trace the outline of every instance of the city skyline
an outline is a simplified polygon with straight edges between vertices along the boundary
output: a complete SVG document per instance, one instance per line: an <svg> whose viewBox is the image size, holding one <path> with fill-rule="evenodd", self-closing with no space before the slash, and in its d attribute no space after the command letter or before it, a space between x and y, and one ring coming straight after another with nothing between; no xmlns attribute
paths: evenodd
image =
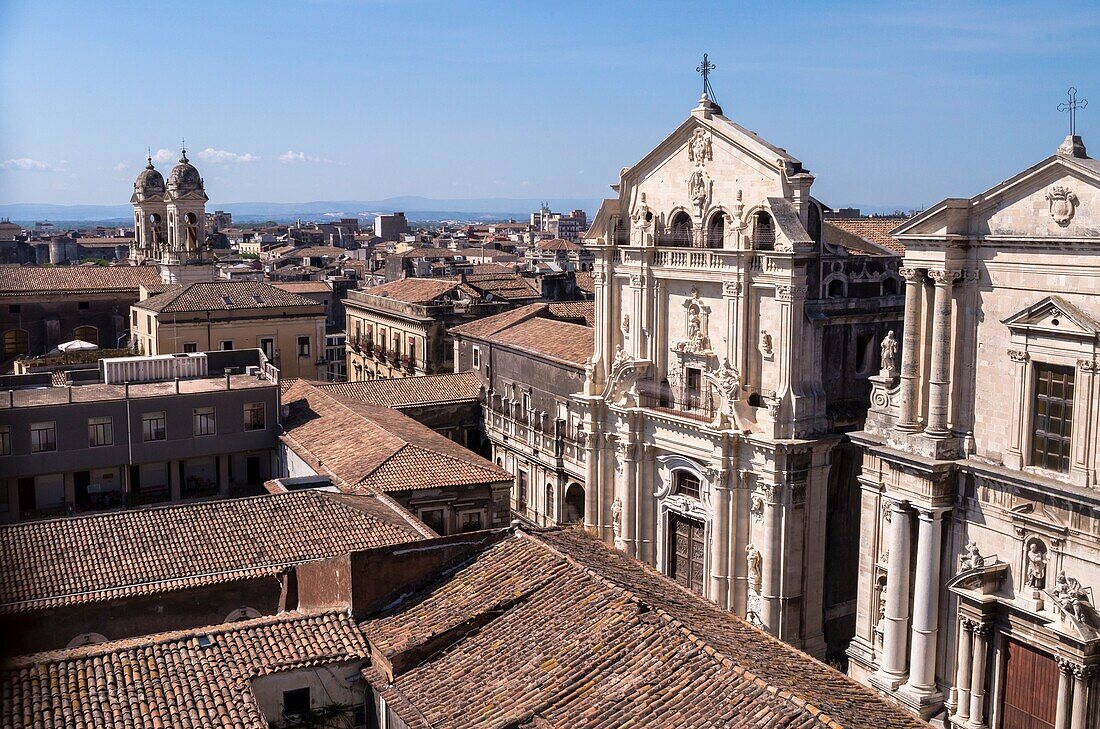
<svg viewBox="0 0 1100 729"><path fill-rule="evenodd" d="M701 86L695 67L704 51L716 65L711 84L728 117L790 151L816 175L815 195L829 205L918 208L969 190L987 188L1027 162L1050 154L1068 131L1067 119L1056 108L1071 84L1086 98L1100 92L1100 51L1093 42L1100 14L1087 4L999 5L995 16L982 4L940 9L849 3L822 9L731 8L723 4L639 5L627 12L566 2L547 9L502 5L487 13L431 2L317 2L304 22L294 4L223 8L203 3L181 8L10 2L0 13L3 66L22 71L0 80L6 111L0 114L0 203L124 204L149 148L159 169L168 172L185 137L190 158L206 179L213 206L251 201L374 200L410 194L453 201L474 198L606 198L624 160L634 161L694 106ZM1086 110L1077 121L1087 146L1097 123ZM67 42L42 54L43 27Z"/></svg>

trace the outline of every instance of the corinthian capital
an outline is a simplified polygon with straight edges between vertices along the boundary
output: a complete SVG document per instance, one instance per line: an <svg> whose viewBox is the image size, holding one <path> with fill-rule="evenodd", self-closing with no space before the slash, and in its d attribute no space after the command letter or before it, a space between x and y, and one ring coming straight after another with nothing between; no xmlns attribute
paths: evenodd
<svg viewBox="0 0 1100 729"><path fill-rule="evenodd" d="M930 269L928 272L929 277L932 278L936 285L951 286L961 277L961 271L957 270L943 269Z"/></svg>
<svg viewBox="0 0 1100 729"><path fill-rule="evenodd" d="M922 280L923 276L920 270L912 267L902 267L898 269L898 273L906 282L918 282Z"/></svg>

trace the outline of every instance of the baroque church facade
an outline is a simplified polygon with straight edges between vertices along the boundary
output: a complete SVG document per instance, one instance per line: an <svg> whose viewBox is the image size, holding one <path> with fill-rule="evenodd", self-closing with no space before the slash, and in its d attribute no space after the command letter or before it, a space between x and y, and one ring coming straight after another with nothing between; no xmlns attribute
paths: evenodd
<svg viewBox="0 0 1100 729"><path fill-rule="evenodd" d="M869 372L857 372L851 354L856 347L875 349L889 329L899 329L902 300L897 256L888 251L865 253L831 245L824 233L824 206L810 195L814 177L796 158L728 119L705 92L697 107L673 133L635 165L622 170L614 198L604 201L585 239L595 256L595 345L578 401L584 407L585 524L590 530L692 590L757 623L780 638L821 658L841 644L854 627L858 505L857 462L844 447L843 402L865 403L870 394Z"/></svg>
<svg viewBox="0 0 1100 729"><path fill-rule="evenodd" d="M904 244L905 313L902 342L886 346L865 430L851 437L863 447L861 540L856 635L849 649L851 674L925 717L972 729L1026 726L1080 729L1100 727L1100 622L1094 590L1100 588L1100 164L1088 157L1080 137L1070 135L1052 156L971 199L947 199L904 224L895 234Z"/></svg>
<svg viewBox="0 0 1100 729"><path fill-rule="evenodd" d="M131 251L131 262L137 265L155 263L159 266L165 283L183 283L193 280L208 280L213 276L210 267L202 265L206 239L205 205L208 200L202 177L186 156L186 150L181 150L181 156L169 174L167 182L153 164L151 157L147 157L147 164L135 181L131 200L134 210L135 243Z"/></svg>

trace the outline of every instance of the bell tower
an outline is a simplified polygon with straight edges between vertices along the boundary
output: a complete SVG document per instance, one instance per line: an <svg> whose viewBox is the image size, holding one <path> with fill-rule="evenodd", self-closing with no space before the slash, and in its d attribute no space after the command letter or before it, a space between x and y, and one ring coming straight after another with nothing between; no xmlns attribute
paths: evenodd
<svg viewBox="0 0 1100 729"><path fill-rule="evenodd" d="M165 182L160 172L156 170L149 155L146 166L138 176L134 184L134 192L131 199L134 209L135 242L130 252L130 260L138 266L148 260L159 260L161 253L167 242L167 210L165 202Z"/></svg>
<svg viewBox="0 0 1100 729"><path fill-rule="evenodd" d="M186 150L182 149L178 164L172 169L165 187L164 202L167 221L167 240L162 253L158 256L164 282L176 283L195 280L210 280L213 275L212 266L203 260L206 245L205 216L205 204L208 200L199 171L188 160Z"/></svg>

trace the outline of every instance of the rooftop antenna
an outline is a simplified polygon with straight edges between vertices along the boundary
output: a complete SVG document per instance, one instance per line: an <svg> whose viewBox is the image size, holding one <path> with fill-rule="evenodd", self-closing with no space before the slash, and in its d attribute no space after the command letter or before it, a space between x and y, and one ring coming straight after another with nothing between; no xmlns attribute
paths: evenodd
<svg viewBox="0 0 1100 729"><path fill-rule="evenodd" d="M715 96L709 80L709 75L711 71L715 70L716 66L710 62L708 54L704 53L701 63L697 66L696 71L702 75L703 83L703 96L708 98L714 102Z"/></svg>
<svg viewBox="0 0 1100 729"><path fill-rule="evenodd" d="M1067 101L1063 102L1058 105L1058 111L1069 113L1070 136L1076 136L1075 124L1076 112L1087 107L1088 99L1077 99L1077 89L1071 86L1067 91Z"/></svg>

